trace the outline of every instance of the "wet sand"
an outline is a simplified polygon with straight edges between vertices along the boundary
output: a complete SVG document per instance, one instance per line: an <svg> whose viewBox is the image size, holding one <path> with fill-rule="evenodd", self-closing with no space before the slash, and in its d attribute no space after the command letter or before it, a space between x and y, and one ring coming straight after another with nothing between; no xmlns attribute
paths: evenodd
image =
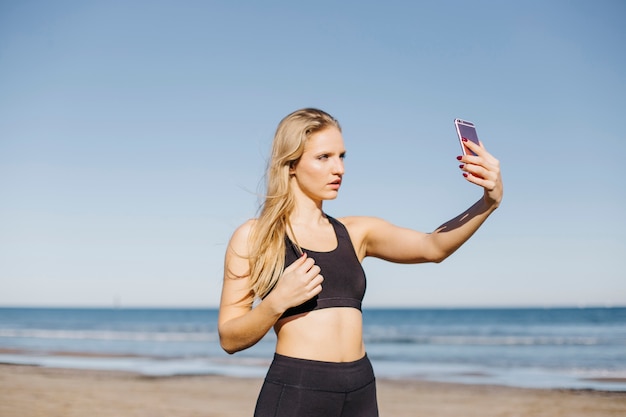
<svg viewBox="0 0 626 417"><path fill-rule="evenodd" d="M155 417L159 416L168 417L234 417L251 416L262 380L216 376L149 377L122 372L60 369L15 365L0 365L0 417ZM389 417L428 416L438 417L507 416L586 417L626 416L626 393L589 391L528 389L490 386L434 383L430 382L378 379L378 397L381 416Z"/></svg>

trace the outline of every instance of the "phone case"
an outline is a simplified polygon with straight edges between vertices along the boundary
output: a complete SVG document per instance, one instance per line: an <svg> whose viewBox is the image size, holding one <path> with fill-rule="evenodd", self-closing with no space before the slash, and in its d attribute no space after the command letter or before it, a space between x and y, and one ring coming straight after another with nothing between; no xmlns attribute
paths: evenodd
<svg viewBox="0 0 626 417"><path fill-rule="evenodd" d="M460 119L455 119L454 122L456 129L459 141L461 145L462 151L464 155L476 155L467 148L464 144L462 139L464 138L477 144L479 144L479 140L477 134L474 123L472 122Z"/></svg>

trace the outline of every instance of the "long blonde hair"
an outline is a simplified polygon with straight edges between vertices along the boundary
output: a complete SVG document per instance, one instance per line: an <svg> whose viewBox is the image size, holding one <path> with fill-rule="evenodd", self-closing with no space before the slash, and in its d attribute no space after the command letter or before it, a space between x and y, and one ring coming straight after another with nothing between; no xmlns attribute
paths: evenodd
<svg viewBox="0 0 626 417"><path fill-rule="evenodd" d="M307 139L313 134L329 127L341 128L337 120L322 110L311 108L305 108L294 112L286 116L278 125L273 141L272 150L266 173L266 184L267 190L258 218L249 238L249 257L251 289L257 297L264 298L276 284L285 267L285 237L287 230L291 228L289 217L295 207L295 202L289 186L290 168L294 167L302 156Z"/></svg>

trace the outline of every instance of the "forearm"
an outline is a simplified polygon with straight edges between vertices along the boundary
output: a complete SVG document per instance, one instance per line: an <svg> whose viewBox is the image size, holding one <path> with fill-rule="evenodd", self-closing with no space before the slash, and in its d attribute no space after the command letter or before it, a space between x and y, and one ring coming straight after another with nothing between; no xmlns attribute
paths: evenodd
<svg viewBox="0 0 626 417"><path fill-rule="evenodd" d="M282 314L282 311L274 306L270 299L271 295L245 314L220 323L219 328L220 343L223 349L227 352L231 354L245 349L252 346L262 339L273 326Z"/></svg>
<svg viewBox="0 0 626 417"><path fill-rule="evenodd" d="M483 197L466 211L438 227L435 231L430 234L429 238L432 242L432 247L436 249L437 254L434 259L435 262L441 262L452 254L472 236L495 209L499 206L495 203L489 204Z"/></svg>

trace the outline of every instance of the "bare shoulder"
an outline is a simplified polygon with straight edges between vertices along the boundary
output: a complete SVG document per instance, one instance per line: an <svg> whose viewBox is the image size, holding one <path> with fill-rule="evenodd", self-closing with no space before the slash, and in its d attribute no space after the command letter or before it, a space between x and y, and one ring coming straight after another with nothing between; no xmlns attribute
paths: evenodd
<svg viewBox="0 0 626 417"><path fill-rule="evenodd" d="M366 234L370 231L385 225L390 225L387 221L381 218L369 216L348 216L339 218L337 220L344 224L351 234L354 232L356 234Z"/></svg>
<svg viewBox="0 0 626 417"><path fill-rule="evenodd" d="M249 237L256 224L256 219L250 219L245 222L236 229L233 233L228 244L225 255L225 261L224 278L239 278L247 276L249 272Z"/></svg>
<svg viewBox="0 0 626 417"><path fill-rule="evenodd" d="M362 239L366 239L379 233L384 232L389 229L396 227L386 220L378 217L368 216L349 216L336 219L346 226L352 238L359 237Z"/></svg>
<svg viewBox="0 0 626 417"><path fill-rule="evenodd" d="M230 240L228 248L229 251L233 251L239 255L245 257L248 255L248 244L249 238L257 222L257 219L249 219L237 228L233 233Z"/></svg>
<svg viewBox="0 0 626 417"><path fill-rule="evenodd" d="M246 239L247 238L257 223L258 220L255 218L251 218L246 221L242 224L234 231L233 236L245 235Z"/></svg>
<svg viewBox="0 0 626 417"><path fill-rule="evenodd" d="M384 220L380 218L368 216L348 216L336 219L341 222L347 229L358 257L362 260L367 256L368 250L368 240L373 231L382 227L388 223Z"/></svg>

